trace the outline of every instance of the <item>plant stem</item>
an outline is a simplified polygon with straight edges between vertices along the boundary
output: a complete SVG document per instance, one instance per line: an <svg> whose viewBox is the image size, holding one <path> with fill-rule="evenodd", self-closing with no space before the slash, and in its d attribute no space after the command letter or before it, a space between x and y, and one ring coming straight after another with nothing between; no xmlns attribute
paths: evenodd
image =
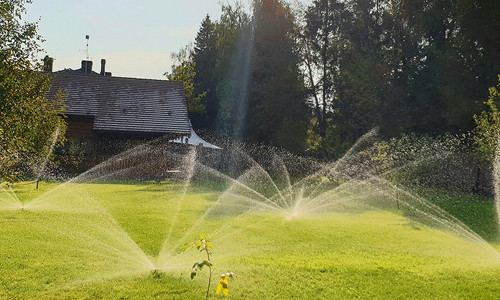
<svg viewBox="0 0 500 300"><path fill-rule="evenodd" d="M209 296L209 292L211 283L212 267L210 265L209 268L209 278L208 283L206 296L206 300L207 300ZM208 248L205 248L205 250L207 254L207 259L210 263L210 254Z"/></svg>

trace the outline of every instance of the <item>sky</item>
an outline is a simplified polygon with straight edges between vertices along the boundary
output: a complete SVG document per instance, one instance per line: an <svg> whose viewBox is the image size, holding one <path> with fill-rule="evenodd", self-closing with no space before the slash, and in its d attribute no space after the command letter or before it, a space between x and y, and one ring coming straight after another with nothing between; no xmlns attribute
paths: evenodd
<svg viewBox="0 0 500 300"><path fill-rule="evenodd" d="M66 68L79 69L82 60L86 58L86 35L90 35L89 44L89 59L93 61L93 70L99 72L101 58L106 59L106 71L112 72L113 76L158 79L165 79L163 74L169 70L172 63L170 54L193 42L202 20L208 13L213 21L219 18L221 11L220 0L55 0L35 0L27 6L27 14L24 19L31 22L39 19L39 32L45 40L42 46L46 53L54 59L54 71ZM233 4L237 0L224 0L223 3Z"/></svg>

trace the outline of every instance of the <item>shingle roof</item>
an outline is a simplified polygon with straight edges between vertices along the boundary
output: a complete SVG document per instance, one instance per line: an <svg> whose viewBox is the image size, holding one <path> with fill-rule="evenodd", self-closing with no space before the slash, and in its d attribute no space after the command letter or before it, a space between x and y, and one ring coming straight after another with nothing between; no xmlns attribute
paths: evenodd
<svg viewBox="0 0 500 300"><path fill-rule="evenodd" d="M67 107L66 116L89 116L94 117L93 130L112 131L139 132L161 134L173 133L184 134L190 134L190 129L185 97L182 83L162 80L157 80L113 77L65 74L55 74L52 79L52 85L48 96L52 97L61 87L66 95L65 100Z"/></svg>
<svg viewBox="0 0 500 300"><path fill-rule="evenodd" d="M91 71L91 74L84 74L84 73L80 67L80 69L76 69L66 68L65 69L57 71L58 74L66 74L83 75L91 75L100 76L100 74L94 71Z"/></svg>

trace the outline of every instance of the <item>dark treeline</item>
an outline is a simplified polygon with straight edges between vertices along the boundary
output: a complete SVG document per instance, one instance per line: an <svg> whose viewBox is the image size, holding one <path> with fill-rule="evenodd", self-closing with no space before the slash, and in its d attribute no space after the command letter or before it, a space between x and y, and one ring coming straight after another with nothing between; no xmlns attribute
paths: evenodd
<svg viewBox="0 0 500 300"><path fill-rule="evenodd" d="M292 7L284 0L254 0L250 14L240 5L223 5L221 19L214 21L208 15L202 22L193 45L177 54L177 61L168 77L172 80L181 80L185 83L191 117L194 127L216 131L235 138L282 147L297 153L305 153L319 157L332 158L341 154L360 136L374 127L379 127L382 134L392 136L410 132L433 135L469 131L474 127L473 115L483 110L482 103L488 98L488 87L495 85L500 68L500 6L497 0L429 0L423 1L401 0L315 0L305 7Z"/></svg>

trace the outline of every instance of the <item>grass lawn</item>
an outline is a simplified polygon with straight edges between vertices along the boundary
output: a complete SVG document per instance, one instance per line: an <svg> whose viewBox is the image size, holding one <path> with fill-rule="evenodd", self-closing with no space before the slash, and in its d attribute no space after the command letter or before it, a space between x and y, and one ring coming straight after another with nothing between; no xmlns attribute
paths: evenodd
<svg viewBox="0 0 500 300"><path fill-rule="evenodd" d="M229 299L347 299L352 298L385 299L429 298L440 299L496 299L500 293L500 254L494 250L462 239L449 233L422 226L409 221L396 212L379 211L351 214L331 214L287 221L281 216L262 213L237 216L223 215L204 215L216 200L221 187L211 188L209 184L193 184L188 187L178 183L120 184L59 184L42 182L40 190L33 190L34 184L25 182L0 192L0 299L203 299L209 271L203 269L194 280L189 280L190 268L194 262L204 259L204 255L193 250L183 252L183 244L193 240L201 233L211 233L214 247L213 258L215 273L212 280L211 298L223 298L215 293L219 273L233 271L237 277L229 283ZM498 249L498 231L491 200L447 195L453 199L455 205L449 206L434 192L429 192L431 199L477 232ZM24 210L10 210L16 200L28 207ZM152 273L149 263L165 270Z"/></svg>

